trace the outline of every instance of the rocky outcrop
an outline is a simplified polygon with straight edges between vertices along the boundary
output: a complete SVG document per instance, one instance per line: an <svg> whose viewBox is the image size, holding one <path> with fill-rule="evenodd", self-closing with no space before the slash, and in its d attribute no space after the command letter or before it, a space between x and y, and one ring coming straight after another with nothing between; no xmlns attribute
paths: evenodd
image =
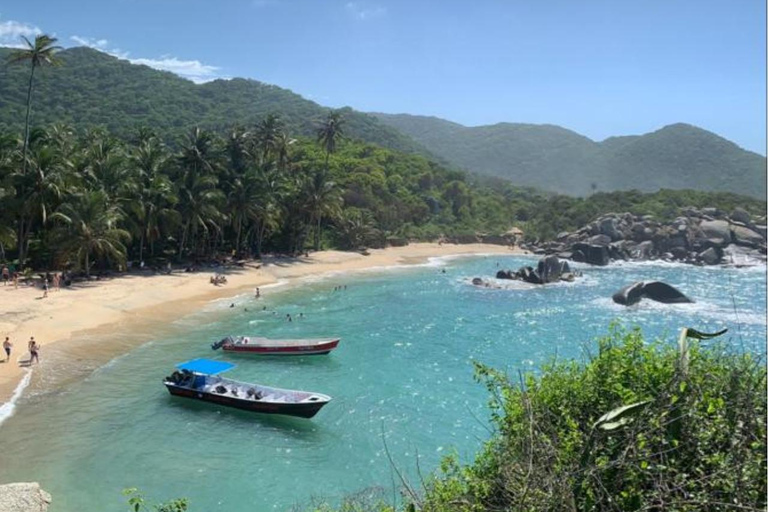
<svg viewBox="0 0 768 512"><path fill-rule="evenodd" d="M496 279L504 279L521 280L528 283L535 284L545 284L560 281L571 281L575 278L575 274L571 271L570 267L566 261L561 261L557 256L551 255L539 260L536 270L531 266L522 267L516 271L508 270L499 270L496 275Z"/></svg>
<svg viewBox="0 0 768 512"><path fill-rule="evenodd" d="M737 254L745 261L766 261L766 222L764 217L754 218L745 210L737 207L730 215L716 208L699 208L688 207L680 209L679 214L674 220L662 223L649 215L639 216L628 213L611 213L603 215L573 233L561 231L554 240L520 246L536 254L556 255L561 258L601 266L617 260L649 260L660 259L700 265L737 264L730 255Z"/></svg>
<svg viewBox="0 0 768 512"><path fill-rule="evenodd" d="M663 282L657 281L646 282L640 281L624 287L612 295L612 299L616 303L628 306L635 304L643 298L647 298L664 303L690 303L695 302L684 294L672 286Z"/></svg>
<svg viewBox="0 0 768 512"><path fill-rule="evenodd" d="M0 485L0 512L46 512L51 502L51 498L50 494L43 490L37 482L32 483L15 483Z"/></svg>

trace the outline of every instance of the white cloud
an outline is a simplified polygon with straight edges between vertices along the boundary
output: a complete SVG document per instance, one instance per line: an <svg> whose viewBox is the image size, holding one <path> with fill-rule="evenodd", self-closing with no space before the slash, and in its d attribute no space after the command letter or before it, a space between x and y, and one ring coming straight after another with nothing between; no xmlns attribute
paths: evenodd
<svg viewBox="0 0 768 512"><path fill-rule="evenodd" d="M129 53L118 49L109 47L109 41L105 39L96 39L74 35L69 38L80 45L89 47L103 52L121 59L125 59L134 64L145 65L155 69L171 72L196 83L202 83L216 79L221 78L217 73L220 68L202 63L198 60L182 60L172 56L163 56L159 59L143 58L131 58Z"/></svg>
<svg viewBox="0 0 768 512"><path fill-rule="evenodd" d="M347 10L356 18L363 21L383 16L388 12L384 6L366 4L359 2L348 2L346 5Z"/></svg>
<svg viewBox="0 0 768 512"><path fill-rule="evenodd" d="M169 71L197 83L202 83L219 78L217 72L220 68L213 66L204 64L197 60L181 60L175 57L164 56L160 59L148 59L144 58L132 59L127 59L134 64L143 64L158 70Z"/></svg>
<svg viewBox="0 0 768 512"><path fill-rule="evenodd" d="M21 35L31 39L42 33L41 29L36 26L12 20L4 21L0 20L0 47L5 47L24 48L26 46L21 39Z"/></svg>

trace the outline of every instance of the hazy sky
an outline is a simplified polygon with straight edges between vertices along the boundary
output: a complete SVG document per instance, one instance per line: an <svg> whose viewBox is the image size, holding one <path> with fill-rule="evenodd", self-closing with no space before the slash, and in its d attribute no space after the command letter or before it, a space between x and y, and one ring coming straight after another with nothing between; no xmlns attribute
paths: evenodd
<svg viewBox="0 0 768 512"><path fill-rule="evenodd" d="M25 0L0 2L0 44L17 43L19 34L53 33L66 45L88 44L132 60L179 73L196 80L241 76L283 86L327 106L351 106L359 110L434 115L467 125L490 124L503 121L558 124L598 140L613 135L640 134L680 121L707 128L753 151L766 154L766 17L764 0L462 0L66 0Z"/></svg>

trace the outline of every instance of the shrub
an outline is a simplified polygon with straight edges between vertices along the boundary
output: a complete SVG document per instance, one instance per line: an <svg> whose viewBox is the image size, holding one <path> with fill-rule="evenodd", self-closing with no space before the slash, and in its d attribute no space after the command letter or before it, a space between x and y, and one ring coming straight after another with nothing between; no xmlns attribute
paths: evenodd
<svg viewBox="0 0 768 512"><path fill-rule="evenodd" d="M492 393L492 420L498 431L471 466L462 467L453 459L444 460L441 474L429 483L423 505L425 510L537 510L764 510L766 505L766 371L761 358L748 354L735 354L718 345L703 348L703 342L690 343L683 354L672 345L659 342L646 343L639 329L629 331L613 328L610 335L598 341L597 354L585 362L555 362L546 366L540 375L520 375L519 382L478 363L476 373ZM613 418L600 418L612 410Z"/></svg>

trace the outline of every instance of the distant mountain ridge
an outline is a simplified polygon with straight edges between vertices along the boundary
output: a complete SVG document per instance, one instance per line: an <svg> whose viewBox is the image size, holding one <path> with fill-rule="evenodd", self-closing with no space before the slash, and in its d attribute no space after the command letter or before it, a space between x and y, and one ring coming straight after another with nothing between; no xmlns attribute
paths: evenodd
<svg viewBox="0 0 768 512"><path fill-rule="evenodd" d="M55 69L43 68L36 71L33 110L33 125L65 123L78 128L101 125L120 135L129 135L137 126L146 125L160 133L177 135L196 125L212 129L227 128L235 124L249 125L259 121L270 113L279 113L291 134L313 136L320 121L327 115L328 109L286 89L252 80L239 78L196 84L174 74L131 63L87 47L76 47L59 52L63 65ZM20 129L23 125L29 70L28 66L4 64L11 49L0 47L0 128ZM429 154L424 148L407 136L379 121L375 116L345 108L345 133L352 137L404 152Z"/></svg>
<svg viewBox="0 0 768 512"><path fill-rule="evenodd" d="M733 192L766 199L766 157L748 151L713 133L691 125L680 123L667 126L645 135L612 137L602 142L597 142L575 132L555 125L504 123L486 126L470 127L435 117L375 113L385 123L412 137L434 154L459 167L483 174L510 179L513 183L571 195L586 195L595 190L604 191L636 189L643 191L654 191L664 188Z"/></svg>
<svg viewBox="0 0 768 512"><path fill-rule="evenodd" d="M511 123L471 127L432 117L365 113L344 107L346 136L401 151L421 154L439 162L476 173L510 179L514 184L572 195L585 195L591 192L634 189L651 192L662 188L734 192L762 199L766 197L766 159L706 130L683 124L675 124L642 136L612 137L600 143L560 126ZM135 133L137 126L149 126L167 138L176 138L195 125L223 131L235 124L250 126L270 113L280 114L291 134L312 136L329 109L284 88L240 78L195 84L174 74L131 63L86 47L66 49L59 54L65 65L56 69L43 68L36 72L33 111L33 126L65 123L81 129L102 124L115 134L125 136ZM0 47L0 129L22 130L29 67L3 64L11 50Z"/></svg>

